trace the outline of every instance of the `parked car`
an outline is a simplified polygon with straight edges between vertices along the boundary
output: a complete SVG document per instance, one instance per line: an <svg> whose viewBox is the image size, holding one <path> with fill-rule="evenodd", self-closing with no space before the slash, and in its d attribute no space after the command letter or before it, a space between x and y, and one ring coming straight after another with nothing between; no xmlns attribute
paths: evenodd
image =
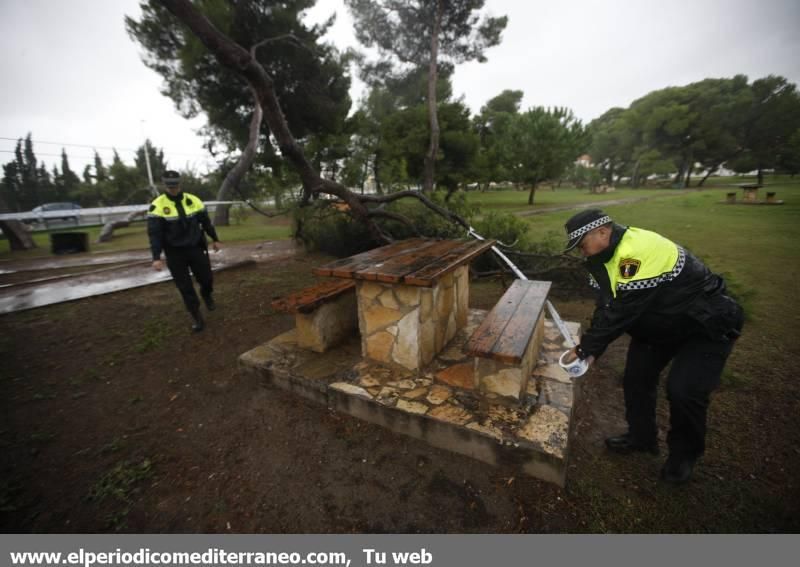
<svg viewBox="0 0 800 567"><path fill-rule="evenodd" d="M31 210L31 213L37 214L39 213L57 211L65 211L64 216L60 216L56 217L50 216L47 217L41 216L37 219L28 219L24 222L28 223L59 220L79 222L80 214L68 214L67 211L77 211L81 209L81 206L75 203L65 202L60 202L58 203L46 203L36 207Z"/></svg>

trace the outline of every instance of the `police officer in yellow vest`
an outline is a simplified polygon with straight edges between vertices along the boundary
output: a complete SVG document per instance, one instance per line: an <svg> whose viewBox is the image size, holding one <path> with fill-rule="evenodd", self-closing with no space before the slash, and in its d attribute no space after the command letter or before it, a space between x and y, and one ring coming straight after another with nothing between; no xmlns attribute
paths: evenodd
<svg viewBox="0 0 800 567"><path fill-rule="evenodd" d="M719 384L723 367L743 326L743 312L739 305L727 295L724 280L686 250L655 232L615 224L603 211L593 209L580 212L569 219L565 226L568 237L567 251L578 248L586 259L585 265L590 274L590 284L597 292L597 305L590 325L572 355L592 362L604 352L610 343L624 333L631 335L623 381L628 432L606 440L607 449L620 453L643 452L659 453L655 412L659 375L671 360L672 365L667 377L666 390L670 405L670 429L667 436L669 455L661 471L661 479L678 484L690 479L696 460L704 453L707 410L711 393Z"/></svg>
<svg viewBox="0 0 800 567"><path fill-rule="evenodd" d="M205 234L211 237L213 250L218 251L220 247L219 239L203 203L198 197L180 190L180 176L178 172L170 170L164 173L162 178L166 191L153 200L150 206L148 216L148 232L153 260L152 267L159 272L164 267L160 253L165 252L167 266L193 320L192 330L196 332L202 331L205 324L200 311L200 303L191 280L190 269L200 286L201 294L208 310L215 310L215 303L213 297L213 278L209 259Z"/></svg>

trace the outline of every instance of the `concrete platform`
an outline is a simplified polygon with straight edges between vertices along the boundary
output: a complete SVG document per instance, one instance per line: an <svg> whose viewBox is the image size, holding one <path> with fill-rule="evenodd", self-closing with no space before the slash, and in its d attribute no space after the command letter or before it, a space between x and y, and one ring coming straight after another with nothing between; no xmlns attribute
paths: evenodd
<svg viewBox="0 0 800 567"><path fill-rule="evenodd" d="M424 441L434 446L469 456L494 465L512 465L521 472L561 486L565 484L574 409L579 387L558 365L557 358L567 347L552 322L546 320L544 342L521 404L511 404L491 394L484 396L473 389L472 358L464 356L463 348L468 338L486 315L486 311L470 309L467 324L432 362L418 372L379 364L362 358L359 337L355 336L346 343L323 354L298 348L294 329L239 356L240 367L267 383L324 404L336 410ZM577 342L580 331L580 324L566 322Z"/></svg>

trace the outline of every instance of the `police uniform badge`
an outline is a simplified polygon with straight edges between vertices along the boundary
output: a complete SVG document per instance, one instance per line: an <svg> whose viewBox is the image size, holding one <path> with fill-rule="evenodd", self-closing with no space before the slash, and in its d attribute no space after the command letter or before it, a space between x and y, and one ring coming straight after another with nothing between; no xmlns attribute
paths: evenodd
<svg viewBox="0 0 800 567"><path fill-rule="evenodd" d="M163 213L166 215L169 215L171 211L172 210L168 207L164 207L163 209Z"/></svg>
<svg viewBox="0 0 800 567"><path fill-rule="evenodd" d="M628 258L620 261L619 268L620 277L623 279L629 279L635 276L641 264L641 261L632 258Z"/></svg>

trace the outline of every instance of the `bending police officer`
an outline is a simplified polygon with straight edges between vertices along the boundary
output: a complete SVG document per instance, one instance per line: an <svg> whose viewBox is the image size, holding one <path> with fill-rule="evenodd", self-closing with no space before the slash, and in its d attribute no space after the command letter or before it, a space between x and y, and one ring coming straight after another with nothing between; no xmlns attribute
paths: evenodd
<svg viewBox="0 0 800 567"><path fill-rule="evenodd" d="M200 309L200 303L192 282L190 270L200 286L201 294L208 309L215 310L215 303L213 297L213 277L209 260L205 233L212 239L212 247L215 252L220 249L219 239L203 203L198 197L182 191L180 187L180 175L177 171L167 170L162 177L166 191L152 201L148 214L148 232L153 260L152 267L159 272L165 266L160 258L163 250L166 257L167 266L193 320L192 330L196 332L202 331L205 325Z"/></svg>
<svg viewBox="0 0 800 567"><path fill-rule="evenodd" d="M667 438L669 454L660 477L670 483L681 483L690 479L696 460L705 452L706 416L711 393L719 384L724 365L742 328L743 312L739 305L726 294L725 282L689 252L657 233L616 224L603 211L592 209L573 215L565 225L568 238L567 251L577 247L585 257L585 266L590 274L590 285L597 291L597 305L590 325L570 358L577 356L592 362L604 352L610 343L624 333L631 335L623 381L628 432L605 440L608 450L620 453L643 452L659 454L655 414L659 374L671 360L672 365L667 377L666 390L670 405L670 428Z"/></svg>

